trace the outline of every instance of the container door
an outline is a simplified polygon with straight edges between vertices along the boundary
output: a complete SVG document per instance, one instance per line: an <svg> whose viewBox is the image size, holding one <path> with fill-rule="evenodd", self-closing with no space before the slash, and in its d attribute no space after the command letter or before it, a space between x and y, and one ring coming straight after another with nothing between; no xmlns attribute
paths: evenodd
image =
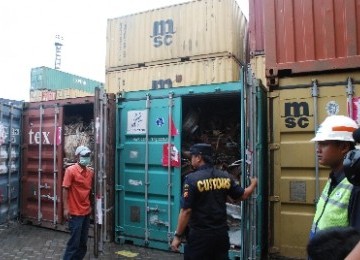
<svg viewBox="0 0 360 260"><path fill-rule="evenodd" d="M247 187L249 184L249 177L253 176L258 178L258 185L251 197L243 202L241 230L242 230L242 242L241 246L242 252L242 259L255 259L262 258L266 255L264 242L267 228L265 220L268 213L264 210L265 202L262 195L266 194L267 182L267 176L265 172L267 168L267 153L266 138L267 134L266 129L266 113L267 109L266 98L266 90L259 79L253 77L250 68L249 70L246 87L244 89L242 100L245 100L242 105L242 116L241 143L243 143L242 149L243 170L242 181Z"/></svg>
<svg viewBox="0 0 360 260"><path fill-rule="evenodd" d="M19 207L19 192L20 160L21 136L22 104L20 105L9 104L3 99L0 103L0 225L18 217Z"/></svg>
<svg viewBox="0 0 360 260"><path fill-rule="evenodd" d="M281 78L279 82L279 87L270 94L269 113L271 120L269 124L270 138L270 159L271 163L269 176L270 180L269 184L269 224L270 236L269 245L270 253L292 258L306 258L306 248L315 211L315 205L322 191L330 172L330 168L319 165L317 160L315 143L311 142L319 125L328 115L350 115L359 122L358 108L360 93L360 71L348 73L337 73Z"/></svg>
<svg viewBox="0 0 360 260"><path fill-rule="evenodd" d="M103 88L96 88L95 91L94 114L95 129L94 160L94 168L95 172L94 185L95 202L94 209L95 216L94 239L94 252L95 256L98 256L99 251L102 251L103 242L113 241L113 229L114 225L113 221L114 215L114 175L115 169L114 165L115 149L115 94L106 94Z"/></svg>
<svg viewBox="0 0 360 260"><path fill-rule="evenodd" d="M176 229L177 219L180 208L180 196L179 187L181 187L180 152L180 145L181 135L177 130L181 125L181 97L174 98L171 94L167 97L155 98L145 94L138 99L126 100L120 102L117 109L118 129L116 142L117 146L116 167L116 201L120 202L116 210L116 240L123 243L128 240L135 244L161 249L168 250L172 237L171 233Z"/></svg>
<svg viewBox="0 0 360 260"><path fill-rule="evenodd" d="M61 182L62 178L61 174L63 165L62 159L63 157L61 133L62 133L63 111L63 107L55 104L45 106L39 103L37 107L32 106L24 110L23 121L23 138L24 146L22 162L23 171L21 180L22 188L22 200L21 211L22 217L36 224L48 224L52 228L63 221L62 216Z"/></svg>

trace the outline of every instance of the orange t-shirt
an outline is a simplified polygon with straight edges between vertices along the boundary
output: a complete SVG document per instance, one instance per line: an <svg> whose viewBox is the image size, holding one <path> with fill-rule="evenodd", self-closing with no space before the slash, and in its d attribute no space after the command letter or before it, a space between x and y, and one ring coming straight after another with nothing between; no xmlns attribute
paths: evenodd
<svg viewBox="0 0 360 260"><path fill-rule="evenodd" d="M66 169L65 174L62 185L62 187L68 188L68 201L69 213L70 215L83 216L87 215L91 212L90 201L90 194L92 186L92 182L94 173L91 169L87 167L84 169L77 164L71 166Z"/></svg>

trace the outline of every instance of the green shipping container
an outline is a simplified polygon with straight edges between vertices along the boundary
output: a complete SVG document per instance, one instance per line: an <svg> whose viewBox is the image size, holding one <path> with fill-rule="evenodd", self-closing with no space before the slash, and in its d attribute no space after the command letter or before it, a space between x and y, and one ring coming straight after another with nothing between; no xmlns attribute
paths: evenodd
<svg viewBox="0 0 360 260"><path fill-rule="evenodd" d="M254 87L246 94L243 81L229 83L142 91L126 92L117 99L115 190L115 242L126 243L164 250L168 250L176 227L179 213L183 177L190 171L189 160L185 155L191 145L203 138L208 138L202 141L212 144L216 157L216 166L219 162L230 163L240 159L245 162L238 170L258 176L261 181L266 158L264 160L266 128L263 119L267 117L263 109L266 105L264 92L260 88ZM260 184L253 197L244 203L231 206L239 209L238 213L241 220L230 227L229 235L232 246L229 253L230 257L246 257L261 254L262 247L261 238L266 237L262 234L264 213L261 196L265 185ZM247 184L247 174L239 174L238 177L242 183ZM250 99L254 102L243 102ZM228 136L232 136L233 140L229 140Z"/></svg>
<svg viewBox="0 0 360 260"><path fill-rule="evenodd" d="M42 66L43 67L31 68L31 90L39 90L46 89L50 90L73 89L77 89L82 90L89 93L94 93L95 87L101 87L104 83L75 75L46 67Z"/></svg>

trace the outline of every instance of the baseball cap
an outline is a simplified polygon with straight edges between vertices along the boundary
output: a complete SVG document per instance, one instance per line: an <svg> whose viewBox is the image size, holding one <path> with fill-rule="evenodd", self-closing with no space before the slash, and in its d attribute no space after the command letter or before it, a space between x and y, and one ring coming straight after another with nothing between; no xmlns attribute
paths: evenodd
<svg viewBox="0 0 360 260"><path fill-rule="evenodd" d="M75 152L75 156L79 155L82 156L89 155L87 154L91 153L91 151L88 147L84 146L81 146L77 147Z"/></svg>
<svg viewBox="0 0 360 260"><path fill-rule="evenodd" d="M194 144L190 149L190 154L193 155L199 155L212 156L212 149L210 144L202 143L197 143L199 144Z"/></svg>

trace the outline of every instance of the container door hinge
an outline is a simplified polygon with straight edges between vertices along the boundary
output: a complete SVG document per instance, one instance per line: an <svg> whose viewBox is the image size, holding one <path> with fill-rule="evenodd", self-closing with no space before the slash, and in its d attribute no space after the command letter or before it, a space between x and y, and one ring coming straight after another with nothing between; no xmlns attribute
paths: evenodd
<svg viewBox="0 0 360 260"><path fill-rule="evenodd" d="M280 200L280 196L275 195L273 196L269 196L269 198L268 198L270 202L279 202Z"/></svg>
<svg viewBox="0 0 360 260"><path fill-rule="evenodd" d="M278 143L272 143L270 144L269 145L269 150L276 150L280 149L280 144Z"/></svg>
<svg viewBox="0 0 360 260"><path fill-rule="evenodd" d="M269 92L268 91L267 96L270 100L270 98L278 98L279 96L279 91L272 91L274 92Z"/></svg>
<svg viewBox="0 0 360 260"><path fill-rule="evenodd" d="M115 185L115 190L118 191L123 191L124 190L124 186L122 185Z"/></svg>

